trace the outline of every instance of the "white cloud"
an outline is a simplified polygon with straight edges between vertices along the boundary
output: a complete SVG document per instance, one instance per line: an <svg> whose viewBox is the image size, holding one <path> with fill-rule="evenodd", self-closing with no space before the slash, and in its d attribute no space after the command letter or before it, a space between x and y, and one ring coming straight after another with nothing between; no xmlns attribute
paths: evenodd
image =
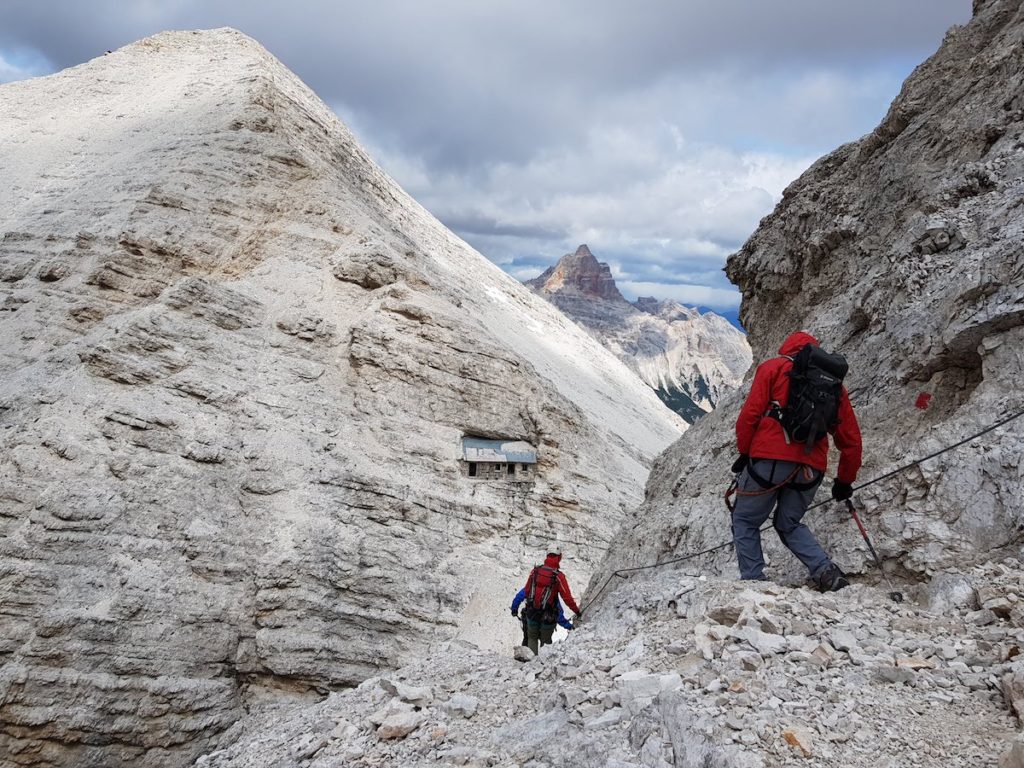
<svg viewBox="0 0 1024 768"><path fill-rule="evenodd" d="M162 29L234 26L259 40L336 108L376 160L430 210L512 274L537 271L584 241L627 282L669 286L696 280L712 291L731 291L719 268L777 201L783 188L819 155L874 128L910 69L935 49L949 25L970 18L968 0L864 0L855 4L800 0L643 4L566 0L556 3L536 1L402 0L376 4L347 0L292 0L287 14L250 0L93 0L49 0L45 3L9 3L0 8L0 49L67 66ZM0 59L0 80L26 76L29 72L9 55Z"/></svg>
<svg viewBox="0 0 1024 768"><path fill-rule="evenodd" d="M580 243L587 242L599 259L611 262L618 279L665 285L658 298L681 295L672 284L684 280L705 283L718 304L723 300L716 290L732 292L721 270L727 256L736 249L780 198L782 189L814 160L813 156L794 157L766 152L737 151L727 147L685 142L677 128L667 123L643 123L610 125L599 120L578 145L547 150L523 164L501 163L433 178L423 166L388 151L371 150L410 193L492 259L520 279L532 276ZM686 295L700 293L693 287Z"/></svg>
<svg viewBox="0 0 1024 768"><path fill-rule="evenodd" d="M681 284L624 282L618 284L621 292L628 298L634 298L640 296L653 296L660 299L670 298L686 305L700 305L722 310L739 308L741 295L735 288L715 288L699 285Z"/></svg>
<svg viewBox="0 0 1024 768"><path fill-rule="evenodd" d="M532 267L516 267L516 268L505 269L510 275L521 282L535 278L543 271Z"/></svg>

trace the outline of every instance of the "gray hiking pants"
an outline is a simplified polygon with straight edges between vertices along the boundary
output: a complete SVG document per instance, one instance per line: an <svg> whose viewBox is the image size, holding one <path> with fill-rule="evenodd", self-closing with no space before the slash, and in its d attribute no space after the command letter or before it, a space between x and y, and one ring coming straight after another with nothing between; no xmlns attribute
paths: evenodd
<svg viewBox="0 0 1024 768"><path fill-rule="evenodd" d="M808 569L812 578L816 578L832 562L802 519L824 476L819 470L810 470L814 474L809 480L801 470L791 483L803 486L803 490L787 486L761 495L738 496L732 516L734 543L742 579L762 579L765 565L761 544L760 528L774 511L774 527L782 542ZM792 474L798 465L792 462L763 459L751 459L751 465L755 473L771 486L780 483ZM749 466L737 478L738 490L757 493L766 490L751 476Z"/></svg>
<svg viewBox="0 0 1024 768"><path fill-rule="evenodd" d="M539 651L538 642L540 646L552 644L554 630L556 625L539 623L533 621L527 620L527 645L536 656Z"/></svg>

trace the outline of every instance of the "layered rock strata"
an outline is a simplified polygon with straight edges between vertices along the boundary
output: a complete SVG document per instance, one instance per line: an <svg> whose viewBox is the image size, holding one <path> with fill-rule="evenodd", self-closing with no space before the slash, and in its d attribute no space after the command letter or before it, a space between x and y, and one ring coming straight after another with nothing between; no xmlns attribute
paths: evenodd
<svg viewBox="0 0 1024 768"><path fill-rule="evenodd" d="M525 283L543 294L552 295L561 295L576 294L609 301L626 301L617 287L608 264L597 260L586 244L581 244L574 253L564 255L557 264L544 271L540 276Z"/></svg>
<svg viewBox="0 0 1024 768"><path fill-rule="evenodd" d="M329 109L265 50L236 31L160 34L52 77L2 86L0 284L0 748L5 765L179 765L201 751L255 699L310 694L356 683L453 634L485 646L495 642L495 626L483 611L507 601L546 540L561 541L580 584L641 492L649 460L684 427L639 380L574 324L446 231L372 163ZM468 476L460 444L464 436L528 442L538 458L529 476L482 481Z"/></svg>

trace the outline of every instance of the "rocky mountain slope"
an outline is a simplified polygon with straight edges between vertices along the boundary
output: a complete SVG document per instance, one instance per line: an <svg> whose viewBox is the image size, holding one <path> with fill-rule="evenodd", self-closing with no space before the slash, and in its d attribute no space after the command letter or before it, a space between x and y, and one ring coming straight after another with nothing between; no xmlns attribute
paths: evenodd
<svg viewBox="0 0 1024 768"><path fill-rule="evenodd" d="M732 427L743 393L739 392L698 423L656 461L644 503L622 531L592 587L585 626L526 665L455 646L313 707L273 711L241 724L217 750L196 763L205 766L447 765L769 768L780 766L926 768L1024 766L1024 685L1021 544L1024 417L854 494L888 571L905 601L891 601L848 514L829 502L810 512L809 523L855 580L854 587L827 596L808 590L791 555L771 546L770 584L737 583L731 550L616 577L600 596L596 590L617 567L650 565L731 540L722 499L734 455ZM976 1L973 21L950 32L937 54L915 71L876 132L825 157L800 178L728 267L744 292L743 316L757 359L770 355L787 332L807 327L851 359L850 389L866 435L863 483L1024 410L1024 250L1019 246L1024 229L1024 9L1021 2Z"/></svg>
<svg viewBox="0 0 1024 768"><path fill-rule="evenodd" d="M598 262L586 245L581 245L575 253L563 256L557 264L526 284L586 329L645 381L670 408L691 424L711 410L724 396L738 387L751 362L750 348L744 335L723 318L711 312L703 313L673 301L642 297L632 304L621 295L607 264Z"/></svg>
<svg viewBox="0 0 1024 768"><path fill-rule="evenodd" d="M546 539L561 540L581 579L602 555L625 512L640 500L649 461L685 428L640 381L588 335L448 232L373 164L327 107L258 44L233 30L159 35L60 74L1 87L0 322L0 751L5 765L180 765L205 748L256 699L309 695L360 681L410 658L431 641L455 636L484 645L504 644L507 632L484 612L508 600ZM461 448L465 436L529 442L538 458L528 478L468 478Z"/></svg>
<svg viewBox="0 0 1024 768"><path fill-rule="evenodd" d="M981 2L971 24L951 30L939 51L912 73L880 126L873 133L822 158L784 192L783 200L729 263L726 271L744 293L742 312L757 362L771 356L788 333L807 328L828 348L842 351L851 364L847 384L864 433L865 461L858 485L940 449L1024 409L1024 247L1024 104L1021 87L1024 82L1024 9L1019 2ZM976 441L864 489L855 495L892 570L922 578L979 551L1017 551L1021 543L1024 421L1023 417ZM673 553L694 551L730 538L722 499L735 453L732 429L744 391L739 393L659 458L648 485L646 501L628 527L636 536L618 550L624 563L648 562ZM860 572L870 562L855 527L838 504L813 512L812 527L844 567ZM794 559L782 554L772 566L777 578L802 576ZM725 550L704 565L735 574L731 552Z"/></svg>
<svg viewBox="0 0 1024 768"><path fill-rule="evenodd" d="M280 705L238 724L221 748L198 760L196 768L368 768L372 766L511 766L767 768L777 766L885 768L919 765L953 768L992 766L1024 710L1024 666L1014 654L1024 640L1024 613L1018 596L1024 586L1016 563L981 566L942 578L912 594L915 602L899 606L871 587L855 586L840 595L820 595L810 590L704 579L672 572L628 583L619 591L617 605L600 608L568 641L543 649L540 656L525 664L453 643L431 658L362 683L357 690L335 694L316 706ZM976 610L979 595L1001 611Z"/></svg>

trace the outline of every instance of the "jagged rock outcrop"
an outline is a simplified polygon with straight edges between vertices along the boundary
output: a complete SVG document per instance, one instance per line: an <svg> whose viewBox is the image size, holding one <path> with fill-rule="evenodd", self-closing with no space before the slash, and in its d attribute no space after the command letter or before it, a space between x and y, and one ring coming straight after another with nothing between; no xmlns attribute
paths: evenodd
<svg viewBox="0 0 1024 768"><path fill-rule="evenodd" d="M723 318L711 312L704 313L671 300L659 301L652 297L641 297L634 303L628 302L619 292L607 264L598 262L586 245L581 245L575 253L566 255L553 267L525 283L581 325L639 375L658 395L665 404L691 424L710 411L721 398L738 387L751 362L750 348L744 335Z"/></svg>
<svg viewBox="0 0 1024 768"><path fill-rule="evenodd" d="M545 538L561 540L581 579L602 553L625 510L638 502L650 459L684 428L626 368L571 322L451 235L373 164L326 106L261 47L236 31L161 34L58 75L2 86L0 211L0 572L0 750L5 765L179 765L201 751L255 699L308 694L358 682L452 635L484 645L494 642L497 627L483 611L508 600ZM528 479L481 481L463 475L461 438L470 436L530 442L538 461Z"/></svg>
<svg viewBox="0 0 1024 768"><path fill-rule="evenodd" d="M610 268L607 263L598 262L586 244L581 244L574 253L564 255L555 266L549 268L536 278L525 282L543 295L568 296L577 295L612 301L625 301L614 281Z"/></svg>
<svg viewBox="0 0 1024 768"><path fill-rule="evenodd" d="M1024 10L1020 2L982 2L970 24L950 31L939 51L912 73L881 125L871 134L824 157L785 190L782 201L728 264L727 272L745 294L741 314L758 361L773 355L786 334L804 327L847 356L851 366L847 382L864 433L865 461L860 484L955 442L1024 409L1024 208L1020 205L1024 191ZM855 493L874 542L893 573L925 578L979 552L1019 552L1024 515L1021 493L1024 477L1024 417L975 441ZM735 452L732 428L744 391L702 420L657 461L648 484L647 496L608 567L647 563L730 541L729 521L721 499ZM870 557L843 507L828 503L810 513L809 524L843 567L858 573L870 567ZM804 578L797 560L773 545L769 575L777 579ZM723 548L692 565L734 575L732 551ZM827 482L818 499L828 499Z"/></svg>

